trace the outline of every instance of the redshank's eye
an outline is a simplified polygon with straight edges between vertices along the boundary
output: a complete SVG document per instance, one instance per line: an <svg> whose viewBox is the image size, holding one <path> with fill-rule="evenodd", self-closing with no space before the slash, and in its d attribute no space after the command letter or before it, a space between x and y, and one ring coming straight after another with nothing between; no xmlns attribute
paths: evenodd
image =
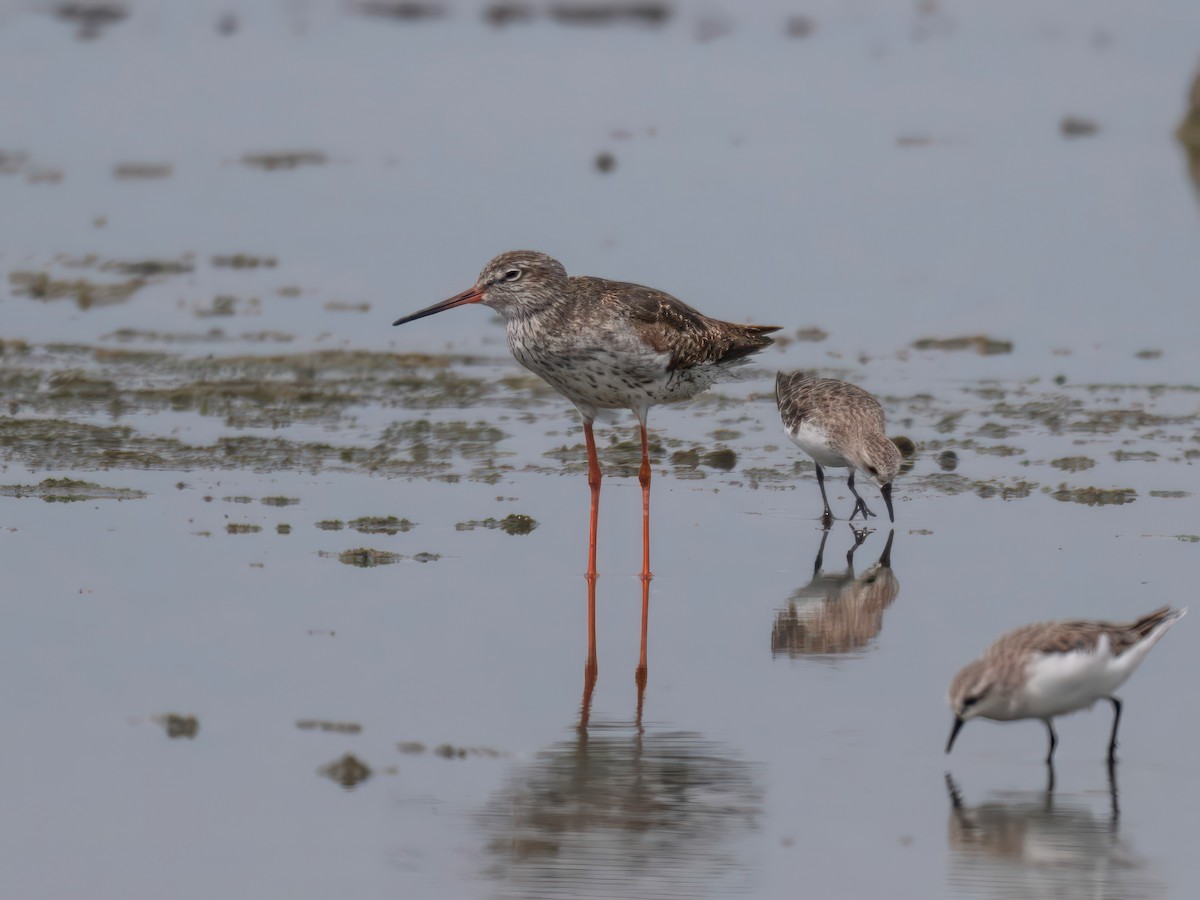
<svg viewBox="0 0 1200 900"><path fill-rule="evenodd" d="M520 269L510 269L504 273L504 280L510 282L515 282L521 277L522 273Z"/></svg>

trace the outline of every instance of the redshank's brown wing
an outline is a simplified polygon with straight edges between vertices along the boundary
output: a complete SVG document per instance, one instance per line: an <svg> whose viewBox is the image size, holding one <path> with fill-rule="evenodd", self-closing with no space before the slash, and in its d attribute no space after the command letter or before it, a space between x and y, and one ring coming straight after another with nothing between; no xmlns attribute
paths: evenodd
<svg viewBox="0 0 1200 900"><path fill-rule="evenodd" d="M780 329L775 326L743 325L726 322L708 317L669 294L639 285L620 283L608 283L603 292L604 299L619 306L643 341L657 351L670 355L669 370L732 362L756 352L774 343L767 335Z"/></svg>

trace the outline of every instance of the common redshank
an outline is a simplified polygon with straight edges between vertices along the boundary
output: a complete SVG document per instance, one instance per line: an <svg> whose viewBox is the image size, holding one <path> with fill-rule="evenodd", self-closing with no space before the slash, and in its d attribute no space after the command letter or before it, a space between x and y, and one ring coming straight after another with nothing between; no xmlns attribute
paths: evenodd
<svg viewBox="0 0 1200 900"><path fill-rule="evenodd" d="M595 576L596 538L601 473L593 433L593 422L601 409L630 409L639 422L642 456L639 476L643 497L643 578L649 579L649 493L651 477L646 424L648 411L652 405L687 400L709 387L732 367L773 342L767 335L778 327L734 324L710 318L664 292L639 285L585 276L568 276L561 262L537 251L511 251L496 257L484 267L473 288L393 322L398 325L462 305L480 303L497 311L505 321L509 348L517 361L547 382L575 405L582 419L588 462L588 482L592 495L588 574Z"/></svg>
<svg viewBox="0 0 1200 900"><path fill-rule="evenodd" d="M777 373L776 399L785 431L792 442L813 458L824 505L822 520L825 527L829 527L833 519L825 491L823 466L849 468L847 485L857 501L849 520L862 511L864 520L874 514L855 489L855 472L860 471L879 488L893 522L892 483L899 470L901 455L894 443L886 436L884 412L877 399L865 390L841 380L816 377L807 372Z"/></svg>
<svg viewBox="0 0 1200 900"><path fill-rule="evenodd" d="M1057 739L1051 718L1091 707L1097 700L1106 699L1112 703L1114 716L1108 750L1108 763L1114 762L1122 703L1112 694L1138 667L1155 644L1187 610L1163 607L1131 623L1084 620L1044 622L1021 627L998 638L980 657L963 668L952 680L947 698L955 717L945 753L949 753L965 721L978 716L995 720L1042 719L1049 733L1048 765L1052 765Z"/></svg>

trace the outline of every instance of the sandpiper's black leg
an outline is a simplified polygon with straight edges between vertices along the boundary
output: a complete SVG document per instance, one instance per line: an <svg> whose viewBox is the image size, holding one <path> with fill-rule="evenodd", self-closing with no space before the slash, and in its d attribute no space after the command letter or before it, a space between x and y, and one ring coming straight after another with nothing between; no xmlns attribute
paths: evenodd
<svg viewBox="0 0 1200 900"><path fill-rule="evenodd" d="M1122 703L1118 698L1109 697L1114 709L1114 717L1113 724L1108 751L1108 761L1110 765L1116 762L1115 752L1117 744L1117 733L1122 710Z"/></svg>
<svg viewBox="0 0 1200 900"><path fill-rule="evenodd" d="M816 578L820 573L823 563L823 555L825 547L829 534L828 526L822 533L822 536L814 563L813 574L813 578Z"/></svg>
<svg viewBox="0 0 1200 900"><path fill-rule="evenodd" d="M1048 732L1050 741L1048 755L1046 759L1046 764L1052 767L1053 763L1053 758L1058 741L1051 719L1044 719Z"/></svg>
<svg viewBox="0 0 1200 900"><path fill-rule="evenodd" d="M1055 786L1055 771L1053 763L1047 759L1047 776L1046 799L1046 804L1047 812L1051 808L1052 796Z"/></svg>
<svg viewBox="0 0 1200 900"><path fill-rule="evenodd" d="M1116 778L1116 770L1115 759L1109 758L1107 765L1107 770L1110 794L1111 808L1111 814L1110 825L1114 830L1117 826L1120 813L1119 804L1119 796Z"/></svg>
<svg viewBox="0 0 1200 900"><path fill-rule="evenodd" d="M823 467L819 464L815 464L817 478L824 506L822 521L823 527L828 530L831 526L834 519L830 508L825 489Z"/></svg>
<svg viewBox="0 0 1200 900"><path fill-rule="evenodd" d="M853 525L849 525L854 539L852 547L848 550L846 558L848 567L853 575L853 557L858 548L864 543L866 539L872 531L870 528L855 529Z"/></svg>
<svg viewBox="0 0 1200 900"><path fill-rule="evenodd" d="M863 499L856 490L854 484L854 471L852 468L846 482L848 487L856 499L856 505L850 517L851 521L857 513L862 511L864 520L868 517L874 517L876 514L871 511L866 505Z"/></svg>

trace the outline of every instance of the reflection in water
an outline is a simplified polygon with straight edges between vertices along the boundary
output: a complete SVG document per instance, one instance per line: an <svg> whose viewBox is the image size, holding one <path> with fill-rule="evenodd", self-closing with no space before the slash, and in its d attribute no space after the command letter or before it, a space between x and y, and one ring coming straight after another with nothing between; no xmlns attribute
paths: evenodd
<svg viewBox="0 0 1200 900"><path fill-rule="evenodd" d="M480 822L487 835L487 876L496 883L498 896L590 898L661 896L696 897L717 889L745 873L737 857L738 839L754 827L763 807L756 766L738 759L727 749L693 732L664 730L643 724L642 713L647 674L646 652L649 580L642 580L641 658L635 673L636 711L632 722L591 722L592 693L598 672L594 635L595 578L588 577L589 635L579 722L573 738L552 745L515 770L482 811Z"/></svg>
<svg viewBox="0 0 1200 900"><path fill-rule="evenodd" d="M948 836L950 854L948 880L954 891L985 897L1022 898L1040 896L1106 898L1141 898L1166 896L1166 885L1146 870L1146 861L1135 853L1121 837L1115 771L1109 767L1109 791L1102 808L1082 796L1064 798L1053 793L1053 769L1048 788L1044 792L1015 794L972 807L966 805L950 774L945 775L951 803Z"/></svg>
<svg viewBox="0 0 1200 900"><path fill-rule="evenodd" d="M791 656L846 654L863 649L881 631L884 611L894 602L899 590L899 583L890 564L894 532L890 530L884 549L877 562L870 566L862 576L855 578L853 556L870 532L865 529L857 531L853 530L854 543L846 555L846 569L830 573L822 570L824 551L829 532L823 531L810 582L795 591L789 599L787 607L778 612L771 634L772 655L785 653Z"/></svg>

